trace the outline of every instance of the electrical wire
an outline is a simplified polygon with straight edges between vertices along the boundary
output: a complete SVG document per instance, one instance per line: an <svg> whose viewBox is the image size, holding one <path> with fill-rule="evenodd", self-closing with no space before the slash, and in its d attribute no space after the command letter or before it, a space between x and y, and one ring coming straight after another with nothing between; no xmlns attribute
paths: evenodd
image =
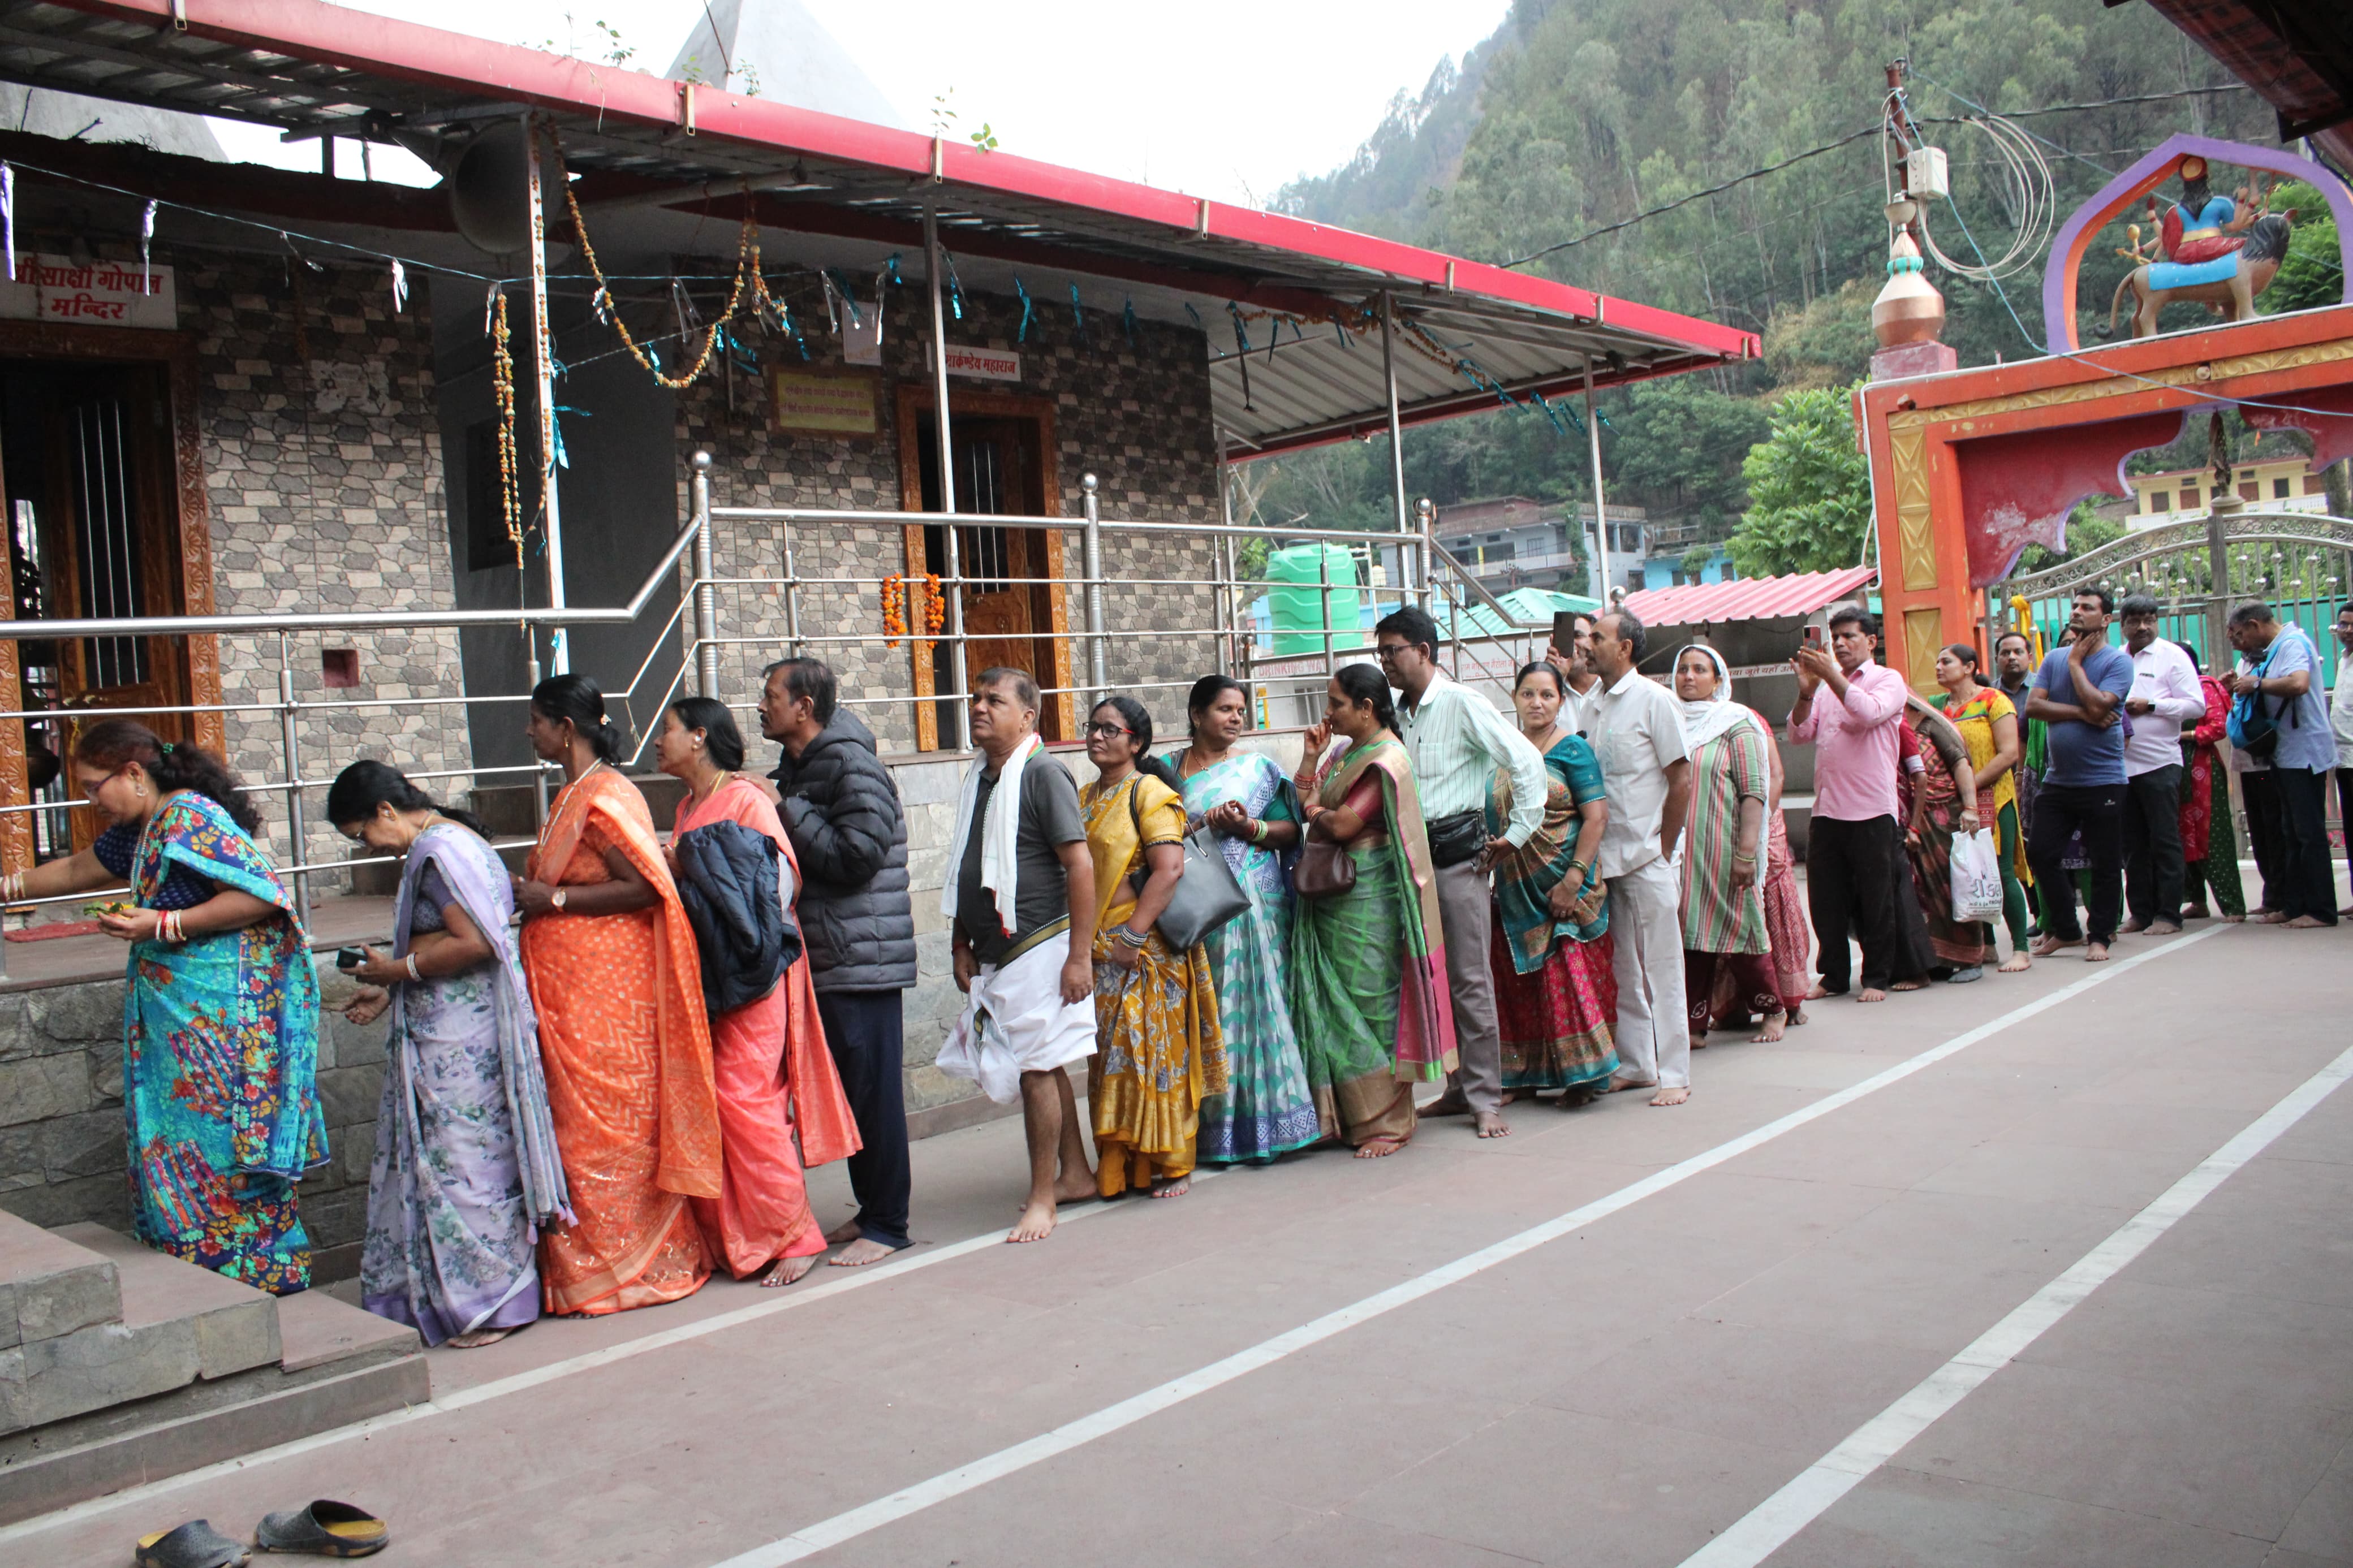
<svg viewBox="0 0 2353 1568"><path fill-rule="evenodd" d="M1993 146L2010 210L2020 215L2011 244L1998 258L1989 262L1966 225L1947 189L1945 199L1979 262L1975 268L1955 260L1936 244L1926 208L1915 206L1915 221L1923 247L1945 270L1978 282L1991 282L2033 265L2047 243L2055 219L2055 188L2050 165L2028 133L2001 116L1989 114L1959 121L1985 134ZM1888 145L1907 150L1924 141L1899 85L1890 89L1883 102ZM1891 204L1897 200L1896 160L1887 160L1887 195Z"/></svg>

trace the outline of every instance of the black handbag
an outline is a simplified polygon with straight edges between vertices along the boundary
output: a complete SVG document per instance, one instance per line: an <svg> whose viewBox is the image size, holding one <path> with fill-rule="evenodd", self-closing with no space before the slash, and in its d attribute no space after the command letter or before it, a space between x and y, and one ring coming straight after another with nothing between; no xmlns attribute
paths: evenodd
<svg viewBox="0 0 2353 1568"><path fill-rule="evenodd" d="M1213 833L1205 826L1186 836L1181 842L1183 864L1179 880L1168 904L1155 921L1155 929L1172 950L1182 954L1249 908L1249 900L1224 857ZM1129 789L1131 815L1141 843L1139 778ZM1131 889L1140 897L1149 869L1131 876Z"/></svg>
<svg viewBox="0 0 2353 1568"><path fill-rule="evenodd" d="M1430 820L1425 826L1432 864L1440 869L1472 861L1484 849L1488 837L1483 811L1472 809Z"/></svg>

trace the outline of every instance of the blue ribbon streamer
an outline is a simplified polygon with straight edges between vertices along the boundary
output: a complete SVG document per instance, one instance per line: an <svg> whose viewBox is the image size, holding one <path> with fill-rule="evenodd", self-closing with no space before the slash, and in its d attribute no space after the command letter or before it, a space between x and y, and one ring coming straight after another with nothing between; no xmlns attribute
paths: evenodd
<svg viewBox="0 0 2353 1568"><path fill-rule="evenodd" d="M849 312L850 324L855 327L863 323L854 289L844 274L838 268L828 268L824 275L832 283L839 296Z"/></svg>
<svg viewBox="0 0 2353 1568"><path fill-rule="evenodd" d="M1227 307L1234 325L1238 347L1236 352L1246 358L1250 350L1250 344L1247 336L1246 324L1238 306L1230 301Z"/></svg>
<svg viewBox="0 0 2353 1568"><path fill-rule="evenodd" d="M1185 311L1195 327L1206 334L1206 325L1192 304L1187 300L1184 305Z"/></svg>
<svg viewBox="0 0 2353 1568"><path fill-rule="evenodd" d="M1026 336L1030 325L1033 310L1032 300L1017 274L1013 281L1021 305L1021 313L1017 334L1017 346L1026 342Z"/></svg>
<svg viewBox="0 0 2353 1568"><path fill-rule="evenodd" d="M955 320L961 321L964 317L964 306L959 278L952 256L944 250L940 254L946 268L949 289L949 301L952 314Z"/></svg>
<svg viewBox="0 0 2353 1568"><path fill-rule="evenodd" d="M1082 346L1087 346L1088 341L1083 318L1078 285L1073 281L1069 287L1075 331Z"/></svg>

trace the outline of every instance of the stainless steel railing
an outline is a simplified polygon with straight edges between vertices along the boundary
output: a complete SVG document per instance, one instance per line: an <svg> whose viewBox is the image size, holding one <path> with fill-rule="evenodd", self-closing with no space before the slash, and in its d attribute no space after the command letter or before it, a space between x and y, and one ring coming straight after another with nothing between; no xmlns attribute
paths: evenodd
<svg viewBox="0 0 2353 1568"><path fill-rule="evenodd" d="M1289 529L1103 518L1094 475L1082 480L1082 514L1073 517L712 505L709 456L695 454L690 517L628 602L620 605L251 614L0 621L0 639L41 640L91 637L209 635L248 644L276 665L274 701L255 696L213 702L82 710L18 707L0 710L0 721L52 722L92 712L139 717L210 715L273 728L274 769L248 787L281 804L288 836L281 865L307 919L315 875L385 862L390 858L314 858L304 795L332 782L305 769L310 727L334 715L441 713L528 702L528 691L318 699L297 694L295 640L331 634L511 626L525 631L638 624L666 582L680 585L678 604L651 628L646 653L615 699L635 714L637 692L673 649L679 661L649 711L659 714L691 676L701 693L720 698L724 650L751 647L824 653L899 641L951 647L946 690L845 689L842 702L865 709L944 705L952 716L954 751L969 749L964 649L1004 637L965 628L957 616L936 636L922 630L922 582L902 582L907 628L897 640L882 630L809 634L804 624L811 595L851 595L863 603L890 579L856 574L812 576L799 570L797 534L852 525L1042 529L1079 534L1082 572L1058 577L980 577L952 558L937 590L952 607L975 583L1045 588L1077 599L1084 676L1073 686L1040 685L1047 696L1182 690L1191 679L1114 679L1114 648L1198 642L1211 669L1244 681L1257 714L1277 691L1306 685L1371 647L1361 627L1330 626L1331 595L1366 593L1413 601L1439 615L1457 678L1509 679L1517 660L1542 645L1549 626L1516 626L1503 605L1430 537L1431 513L1424 501L1415 531ZM1309 655L1273 653L1244 612L1250 595L1277 585L1240 575L1240 547L1251 542L1396 550L1403 582L1368 587L1354 572L1335 582L1328 553L1316 585L1322 625L1303 629L1322 647ZM1145 548L1176 540L1212 541L1210 576L1120 574L1105 565L1105 543L1119 541ZM781 575L718 574L716 557L720 526L752 521L782 525ZM1143 594L1182 589L1206 590L1209 611L1202 619L1142 626L1121 611ZM410 772L417 780L535 781L543 814L547 764L460 764ZM732 629L725 599L744 592L782 599L781 639L755 615L756 634ZM0 826L33 813L70 811L71 801L0 800ZM641 760L658 726L644 723L631 762ZM1483 612L1496 629L1474 628L1473 612ZM0 943L0 979L5 979L5 943Z"/></svg>

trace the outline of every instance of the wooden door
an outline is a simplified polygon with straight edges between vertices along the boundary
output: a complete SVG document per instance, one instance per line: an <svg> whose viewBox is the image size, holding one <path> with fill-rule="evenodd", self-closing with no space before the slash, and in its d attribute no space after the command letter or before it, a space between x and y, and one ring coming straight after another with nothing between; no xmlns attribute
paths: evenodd
<svg viewBox="0 0 2353 1568"><path fill-rule="evenodd" d="M1060 576L1060 541L1050 530L958 524L955 542L961 574L967 681L987 668L1024 668L1047 691L1068 685L1069 658L1060 637L1062 619L1054 581ZM1023 406L966 413L961 395L951 412L955 510L962 514L1046 515L1050 438L1045 418ZM902 456L902 475L912 479L913 510L941 510L936 428L929 410L910 407L900 428L910 449ZM910 571L945 573L947 555L944 524L909 529ZM928 748L955 731L950 700L943 699L920 710L920 743ZM1071 700L1062 694L1041 702L1039 731L1050 742L1071 739ZM952 685L949 647L936 645L928 667L916 672L920 692L945 692Z"/></svg>

